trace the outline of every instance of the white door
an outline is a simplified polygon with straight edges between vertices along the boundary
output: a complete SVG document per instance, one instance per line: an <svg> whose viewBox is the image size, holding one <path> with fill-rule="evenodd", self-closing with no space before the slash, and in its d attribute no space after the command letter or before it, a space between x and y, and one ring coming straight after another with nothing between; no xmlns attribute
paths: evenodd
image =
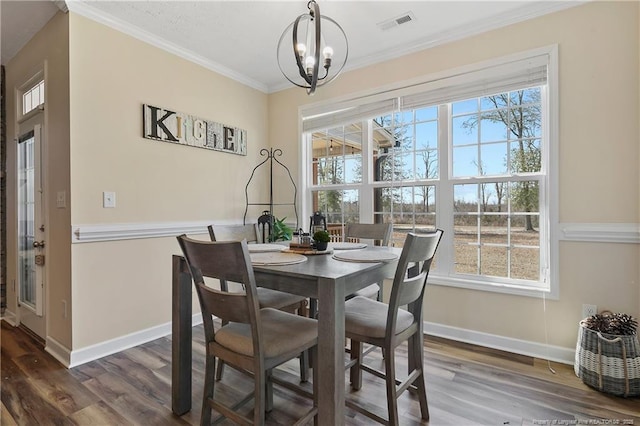
<svg viewBox="0 0 640 426"><path fill-rule="evenodd" d="M18 308L19 322L44 339L46 335L46 324L44 307L45 283L45 275L44 270L45 254L43 201L44 197L42 181L41 152L43 128L41 114L20 124L17 151L18 168L17 208L18 218L18 245L17 249L18 257Z"/></svg>

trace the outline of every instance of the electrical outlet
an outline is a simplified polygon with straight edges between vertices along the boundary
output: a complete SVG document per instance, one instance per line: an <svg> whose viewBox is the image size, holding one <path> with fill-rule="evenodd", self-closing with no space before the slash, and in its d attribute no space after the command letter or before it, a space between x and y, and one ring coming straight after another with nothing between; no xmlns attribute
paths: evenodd
<svg viewBox="0 0 640 426"><path fill-rule="evenodd" d="M583 304L582 311L582 317L585 318L592 316L596 314L597 314L597 305Z"/></svg>

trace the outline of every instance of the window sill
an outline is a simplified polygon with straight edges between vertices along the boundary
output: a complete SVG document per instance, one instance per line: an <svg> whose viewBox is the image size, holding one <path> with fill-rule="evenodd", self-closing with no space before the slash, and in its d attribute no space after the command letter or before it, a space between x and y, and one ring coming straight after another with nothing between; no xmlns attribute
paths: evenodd
<svg viewBox="0 0 640 426"><path fill-rule="evenodd" d="M440 275L432 271L429 276L427 284L453 287L480 291L539 298L543 297L550 300L557 300L560 298L554 292L542 287L536 287L507 283L493 282Z"/></svg>

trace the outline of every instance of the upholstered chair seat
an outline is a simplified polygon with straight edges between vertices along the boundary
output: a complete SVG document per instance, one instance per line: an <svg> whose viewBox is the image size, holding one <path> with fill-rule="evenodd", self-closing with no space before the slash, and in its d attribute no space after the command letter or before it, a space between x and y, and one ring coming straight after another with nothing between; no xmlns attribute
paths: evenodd
<svg viewBox="0 0 640 426"><path fill-rule="evenodd" d="M260 310L263 351L264 358L275 358L287 354L300 347L311 347L317 339L317 329L314 328L316 321L308 318L293 315L271 308L265 308ZM216 343L234 352L251 357L254 353L250 324L231 322L219 329L215 336Z"/></svg>
<svg viewBox="0 0 640 426"><path fill-rule="evenodd" d="M387 321L389 305L361 296L357 296L347 301L345 305L345 323L349 324L349 331L355 334L379 338L384 338L387 332ZM409 312L399 308L394 334L399 334L411 326L414 322L414 316Z"/></svg>

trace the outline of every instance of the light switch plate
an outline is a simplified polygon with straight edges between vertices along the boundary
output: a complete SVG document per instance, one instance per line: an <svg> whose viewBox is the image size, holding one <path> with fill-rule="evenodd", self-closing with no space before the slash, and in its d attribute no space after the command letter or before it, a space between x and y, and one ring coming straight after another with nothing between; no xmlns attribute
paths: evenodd
<svg viewBox="0 0 640 426"><path fill-rule="evenodd" d="M57 194L56 202L57 208L66 208L66 191L58 191Z"/></svg>
<svg viewBox="0 0 640 426"><path fill-rule="evenodd" d="M116 192L106 191L104 192L103 193L103 208L115 208L116 206Z"/></svg>

